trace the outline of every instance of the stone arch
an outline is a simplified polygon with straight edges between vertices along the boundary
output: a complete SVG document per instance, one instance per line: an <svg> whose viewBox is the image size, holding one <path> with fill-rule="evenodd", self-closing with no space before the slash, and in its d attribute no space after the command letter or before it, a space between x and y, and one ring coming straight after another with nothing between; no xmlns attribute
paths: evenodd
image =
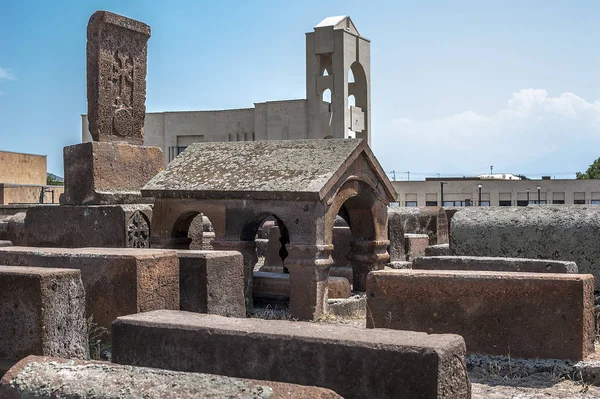
<svg viewBox="0 0 600 399"><path fill-rule="evenodd" d="M375 190L367 181L356 178L350 178L337 191L327 213L325 239L326 244L333 244L335 249L333 234L334 229L340 218L347 222L351 232L350 251L347 257L352 267L353 279L352 283L354 291L365 291L366 277L369 271L383 268L383 263L389 259L387 252L388 241L387 236L383 237L384 229L379 225L387 221L387 207L376 197Z"/></svg>
<svg viewBox="0 0 600 399"><path fill-rule="evenodd" d="M290 238L289 231L282 219L276 214L268 212L261 212L251 217L244 225L240 234L240 241L255 241L260 228L267 219L273 218L279 231L279 241L280 245L278 253L283 265L283 263L289 254L286 247L290 242ZM284 272L288 272L287 271L284 267Z"/></svg>
<svg viewBox="0 0 600 399"><path fill-rule="evenodd" d="M214 226L207 215L197 210L190 210L181 214L174 222L171 231L171 239L175 242L177 242L176 249L190 249L190 246L193 240L190 236L190 227L195 219L199 218L202 228L202 232L211 232L214 239L215 233ZM205 224L207 225L206 230L205 229Z"/></svg>

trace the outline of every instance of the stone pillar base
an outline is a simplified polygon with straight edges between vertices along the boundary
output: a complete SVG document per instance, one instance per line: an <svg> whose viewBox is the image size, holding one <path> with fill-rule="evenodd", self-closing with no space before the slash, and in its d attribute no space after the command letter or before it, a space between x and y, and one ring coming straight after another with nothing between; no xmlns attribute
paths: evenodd
<svg viewBox="0 0 600 399"><path fill-rule="evenodd" d="M293 317L303 320L311 320L317 318L326 311L327 279L328 279L329 269L333 264L331 253L333 249L333 245L292 245L288 244L287 249L289 254L285 261L285 267L289 270L290 276L290 305L289 309Z"/></svg>
<svg viewBox="0 0 600 399"><path fill-rule="evenodd" d="M91 205L124 204L152 202L151 198L142 197L140 190L159 172L164 169L164 158L161 147L142 146L111 142L88 142L65 147L63 151L65 182L64 203L70 205Z"/></svg>

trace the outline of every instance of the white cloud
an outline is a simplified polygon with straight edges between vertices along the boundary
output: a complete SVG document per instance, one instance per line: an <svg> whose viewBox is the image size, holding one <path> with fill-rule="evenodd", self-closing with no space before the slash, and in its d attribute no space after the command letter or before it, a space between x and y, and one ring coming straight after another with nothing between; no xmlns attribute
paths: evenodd
<svg viewBox="0 0 600 399"><path fill-rule="evenodd" d="M600 101L590 102L572 93L564 93L557 97L550 97L545 90L533 89L524 89L512 94L505 108L491 115L480 115L470 110L443 118L427 120L413 120L405 117L394 119L382 131L374 132L375 140L374 151L385 168L447 174L452 173L465 174L469 172L482 173L491 165L495 165L495 171L513 173L557 173L584 170L600 155Z"/></svg>
<svg viewBox="0 0 600 399"><path fill-rule="evenodd" d="M0 79L12 80L16 80L16 76L8 69L3 69L1 66L0 68Z"/></svg>

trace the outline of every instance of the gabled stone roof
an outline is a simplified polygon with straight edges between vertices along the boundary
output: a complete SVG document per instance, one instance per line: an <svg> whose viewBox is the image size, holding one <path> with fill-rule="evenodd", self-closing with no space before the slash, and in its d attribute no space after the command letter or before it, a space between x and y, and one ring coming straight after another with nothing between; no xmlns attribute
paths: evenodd
<svg viewBox="0 0 600 399"><path fill-rule="evenodd" d="M392 190L391 185L366 143L359 139L330 139L328 140L293 140L238 142L216 142L196 143L190 146L141 189L144 196L186 198L213 198L217 199L250 198L280 199L309 198L321 200L330 181L338 178L340 169L345 169L345 163L353 161L355 153L365 151Z"/></svg>

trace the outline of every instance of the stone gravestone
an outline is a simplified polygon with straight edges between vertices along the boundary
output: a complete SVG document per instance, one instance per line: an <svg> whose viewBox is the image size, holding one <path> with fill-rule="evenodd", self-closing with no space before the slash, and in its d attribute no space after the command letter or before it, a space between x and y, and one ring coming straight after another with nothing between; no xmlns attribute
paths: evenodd
<svg viewBox="0 0 600 399"><path fill-rule="evenodd" d="M115 141L143 145L143 129L145 114L147 54L147 43L151 34L149 25L105 11L97 11L90 18L87 29L87 81L89 130L94 141Z"/></svg>
<svg viewBox="0 0 600 399"><path fill-rule="evenodd" d="M141 188L164 168L164 156L160 147L142 146L144 140L143 129L145 114L147 56L147 45L150 34L150 27L144 23L105 11L97 11L90 18L87 30L87 91L89 128L93 141L65 147L63 151L65 184L65 192L61 199L62 207L40 207L27 214L26 227L29 246L79 247L131 247L144 248L149 246L151 208L145 204L152 203L154 199L142 197ZM61 226L50 233L36 227L40 225Z"/></svg>

